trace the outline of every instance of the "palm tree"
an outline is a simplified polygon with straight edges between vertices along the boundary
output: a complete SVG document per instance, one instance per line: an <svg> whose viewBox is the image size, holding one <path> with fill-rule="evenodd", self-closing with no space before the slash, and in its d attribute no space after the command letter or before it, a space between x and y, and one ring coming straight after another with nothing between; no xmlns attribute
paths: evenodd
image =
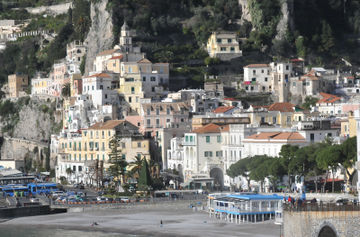
<svg viewBox="0 0 360 237"><path fill-rule="evenodd" d="M145 159L145 157L143 158L142 159L140 154L138 154L135 158L135 160L129 164L130 168L132 173L135 174L135 173L137 174L137 178L139 178L140 174L140 171L143 163L143 159Z"/></svg>

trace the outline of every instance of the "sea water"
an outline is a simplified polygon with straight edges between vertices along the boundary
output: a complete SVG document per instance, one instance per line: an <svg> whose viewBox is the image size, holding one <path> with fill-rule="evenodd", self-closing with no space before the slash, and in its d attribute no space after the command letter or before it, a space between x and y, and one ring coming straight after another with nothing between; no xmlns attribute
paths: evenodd
<svg viewBox="0 0 360 237"><path fill-rule="evenodd" d="M99 231L91 230L87 231L77 230L72 230L56 228L48 228L38 227L36 228L32 227L16 226L12 225L10 226L0 225L0 237L109 237L107 236L114 237L135 237L135 235L131 235L118 233L111 233Z"/></svg>

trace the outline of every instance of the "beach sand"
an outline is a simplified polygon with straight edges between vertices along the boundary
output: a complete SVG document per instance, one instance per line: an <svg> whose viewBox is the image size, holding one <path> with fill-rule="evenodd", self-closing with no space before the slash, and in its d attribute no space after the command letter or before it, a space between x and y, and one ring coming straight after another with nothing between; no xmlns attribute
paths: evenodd
<svg viewBox="0 0 360 237"><path fill-rule="evenodd" d="M125 209L106 209L74 213L67 213L59 214L16 218L0 224L8 226L10 225L23 227L29 226L39 228L50 228L91 231L95 230L107 232L147 236L205 236L209 237L216 236L237 236L266 237L279 236L279 226L275 225L272 220L264 223L252 223L240 224L228 223L212 218L204 211L194 211L185 203L177 203L178 204L150 205L142 205ZM95 221L99 225L91 226ZM163 225L160 224L162 219Z"/></svg>

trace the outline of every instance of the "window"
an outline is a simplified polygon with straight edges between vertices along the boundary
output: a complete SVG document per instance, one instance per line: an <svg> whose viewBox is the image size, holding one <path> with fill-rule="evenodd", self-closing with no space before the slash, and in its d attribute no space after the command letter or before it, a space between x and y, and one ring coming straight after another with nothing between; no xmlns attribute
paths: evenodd
<svg viewBox="0 0 360 237"><path fill-rule="evenodd" d="M209 157L212 157L213 155L212 151L209 151Z"/></svg>
<svg viewBox="0 0 360 237"><path fill-rule="evenodd" d="M170 108L166 108L168 109L166 110L168 115L170 114Z"/></svg>
<svg viewBox="0 0 360 237"><path fill-rule="evenodd" d="M85 161L87 161L87 154L85 154Z"/></svg>
<svg viewBox="0 0 360 237"><path fill-rule="evenodd" d="M81 161L81 154L79 154L79 161Z"/></svg>
<svg viewBox="0 0 360 237"><path fill-rule="evenodd" d="M77 157L76 153L75 155L74 153L74 161L76 161Z"/></svg>
<svg viewBox="0 0 360 237"><path fill-rule="evenodd" d="M103 130L102 132L102 138L104 138L104 136L105 132Z"/></svg>
<svg viewBox="0 0 360 237"><path fill-rule="evenodd" d="M150 80L152 81L156 81L156 77L151 77Z"/></svg>
<svg viewBox="0 0 360 237"><path fill-rule="evenodd" d="M160 109L158 108L156 108L156 115L160 115L159 114Z"/></svg>
<svg viewBox="0 0 360 237"><path fill-rule="evenodd" d="M221 39L217 39L217 43L221 43L223 41Z"/></svg>
<svg viewBox="0 0 360 237"><path fill-rule="evenodd" d="M147 108L147 115L150 115L150 108Z"/></svg>
<svg viewBox="0 0 360 237"><path fill-rule="evenodd" d="M141 142L138 142L137 145L138 148L141 148Z"/></svg>
<svg viewBox="0 0 360 237"><path fill-rule="evenodd" d="M220 143L222 142L222 137L221 136L217 136L217 142Z"/></svg>
<svg viewBox="0 0 360 237"><path fill-rule="evenodd" d="M256 70L253 70L253 75L256 75Z"/></svg>
<svg viewBox="0 0 360 237"><path fill-rule="evenodd" d="M103 89L103 85L100 85L100 89L102 90Z"/></svg>
<svg viewBox="0 0 360 237"><path fill-rule="evenodd" d="M221 46L220 51L226 51L226 47L222 47Z"/></svg>
<svg viewBox="0 0 360 237"><path fill-rule="evenodd" d="M195 137L191 136L190 137L190 142L193 142L193 138Z"/></svg>
<svg viewBox="0 0 360 237"><path fill-rule="evenodd" d="M265 76L264 81L267 82L268 80L267 76L266 78Z"/></svg>
<svg viewBox="0 0 360 237"><path fill-rule="evenodd" d="M287 122L290 123L291 121L291 116L287 116Z"/></svg>
<svg viewBox="0 0 360 237"><path fill-rule="evenodd" d="M209 156L209 152L207 151L205 151L204 154L205 157L208 157Z"/></svg>
<svg viewBox="0 0 360 237"><path fill-rule="evenodd" d="M93 159L93 154L91 154L91 162Z"/></svg>
<svg viewBox="0 0 360 237"><path fill-rule="evenodd" d="M144 83L146 81L146 77L144 75L143 79Z"/></svg>
<svg viewBox="0 0 360 237"><path fill-rule="evenodd" d="M105 95L105 99L109 98L108 97L106 93Z"/></svg>
<svg viewBox="0 0 360 237"><path fill-rule="evenodd" d="M185 136L185 142L188 142L189 138L188 136Z"/></svg>
<svg viewBox="0 0 360 237"><path fill-rule="evenodd" d="M230 51L234 52L236 50L234 49L236 48L232 47L231 46Z"/></svg>
<svg viewBox="0 0 360 237"><path fill-rule="evenodd" d="M152 87L152 92L155 92L155 87Z"/></svg>
<svg viewBox="0 0 360 237"><path fill-rule="evenodd" d="M135 88L133 87L131 87L131 93L134 94L135 92Z"/></svg>
<svg viewBox="0 0 360 237"><path fill-rule="evenodd" d="M206 136L206 143L210 143L210 136Z"/></svg>
<svg viewBox="0 0 360 237"><path fill-rule="evenodd" d="M134 82L134 78L125 78L125 82Z"/></svg>
<svg viewBox="0 0 360 237"><path fill-rule="evenodd" d="M232 39L229 39L227 40L229 44L230 43L232 42Z"/></svg>
<svg viewBox="0 0 360 237"><path fill-rule="evenodd" d="M92 86L92 90L94 90L94 86Z"/></svg>
<svg viewBox="0 0 360 237"><path fill-rule="evenodd" d="M276 124L277 118L275 117L273 117L273 124Z"/></svg>
<svg viewBox="0 0 360 237"><path fill-rule="evenodd" d="M150 126L151 122L151 120L149 119L147 119L147 125Z"/></svg>
<svg viewBox="0 0 360 237"><path fill-rule="evenodd" d="M156 126L158 127L160 124L160 120L158 119L156 119Z"/></svg>
<svg viewBox="0 0 360 237"><path fill-rule="evenodd" d="M105 155L103 153L102 158L102 160L105 161Z"/></svg>
<svg viewBox="0 0 360 237"><path fill-rule="evenodd" d="M256 78L252 78L252 82L255 82L256 80Z"/></svg>
<svg viewBox="0 0 360 237"><path fill-rule="evenodd" d="M132 97L129 97L128 99L129 103L132 103Z"/></svg>
<svg viewBox="0 0 360 237"><path fill-rule="evenodd" d="M286 70L289 70L289 65L286 65Z"/></svg>

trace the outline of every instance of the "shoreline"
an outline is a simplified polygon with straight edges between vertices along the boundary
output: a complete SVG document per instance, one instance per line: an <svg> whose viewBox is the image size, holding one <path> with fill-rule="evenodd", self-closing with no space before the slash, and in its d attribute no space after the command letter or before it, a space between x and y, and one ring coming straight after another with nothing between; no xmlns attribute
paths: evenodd
<svg viewBox="0 0 360 237"><path fill-rule="evenodd" d="M278 227L271 220L263 223L248 223L236 224L214 219L209 217L208 213L201 211L194 211L184 204L178 204L159 206L148 206L140 209L136 208L132 209L116 209L98 210L75 213L68 213L38 216L16 218L0 223L0 227L11 227L15 226L34 229L54 229L75 230L87 232L117 233L120 234L140 236L159 236L163 237L170 236L177 236L181 237L190 236L202 236L215 237L223 235L230 236L272 237L278 236ZM99 224L95 226L90 225L95 222ZM159 225L162 220L163 225Z"/></svg>

